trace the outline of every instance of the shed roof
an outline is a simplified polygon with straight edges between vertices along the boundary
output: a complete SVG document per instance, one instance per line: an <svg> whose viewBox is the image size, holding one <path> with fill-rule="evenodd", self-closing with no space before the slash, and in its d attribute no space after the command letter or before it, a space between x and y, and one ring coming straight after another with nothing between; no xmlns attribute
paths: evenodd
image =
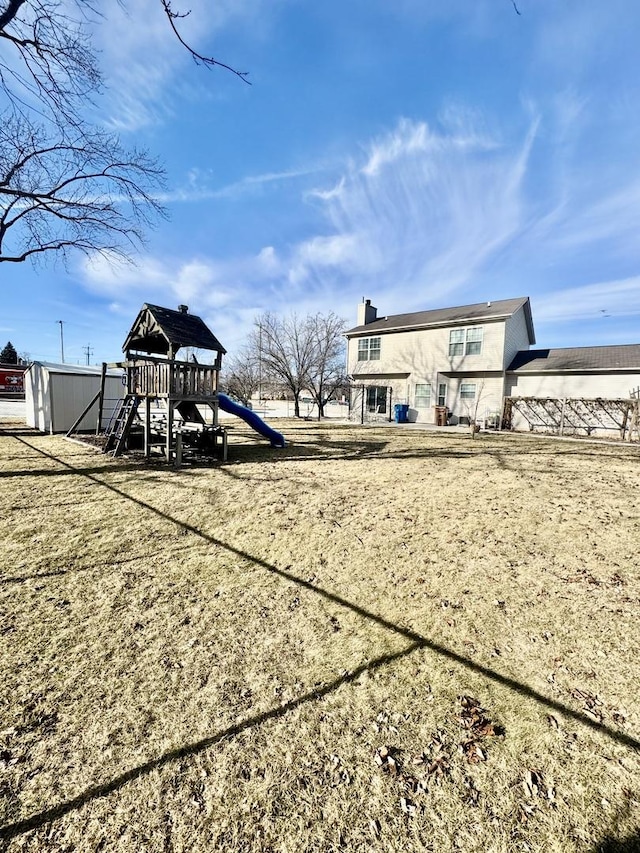
<svg viewBox="0 0 640 853"><path fill-rule="evenodd" d="M530 343L536 343L529 297L516 298L455 307L388 316L373 321L367 324L352 328L345 333L347 337L366 334L401 331L432 327L506 319L516 313L517 309L524 308Z"/></svg>
<svg viewBox="0 0 640 853"><path fill-rule="evenodd" d="M64 364L41 361L34 361L29 364L25 371L29 371L35 368L45 369L49 374L65 374L79 376L84 376L91 375L100 376L102 371L101 366ZM105 374L109 376L120 376L122 371L110 369Z"/></svg>
<svg viewBox="0 0 640 853"><path fill-rule="evenodd" d="M519 351L508 368L509 373L570 372L596 371L601 372L636 371L640 372L640 344L546 349Z"/></svg>
<svg viewBox="0 0 640 853"><path fill-rule="evenodd" d="M145 303L139 313L130 330L122 348L124 352L131 350L141 352L174 356L179 349L187 346L225 353L226 351L201 318L184 310L175 310Z"/></svg>

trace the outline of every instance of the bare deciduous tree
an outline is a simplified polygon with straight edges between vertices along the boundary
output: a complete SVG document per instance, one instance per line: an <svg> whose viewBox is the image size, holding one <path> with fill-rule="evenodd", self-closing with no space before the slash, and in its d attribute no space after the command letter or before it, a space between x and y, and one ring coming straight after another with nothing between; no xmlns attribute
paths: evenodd
<svg viewBox="0 0 640 853"><path fill-rule="evenodd" d="M312 355L307 377L307 385L313 396L318 409L318 419L324 416L324 407L346 383L346 358L343 332L347 323L331 311L328 315L318 314L307 319L308 331L311 337L313 346Z"/></svg>
<svg viewBox="0 0 640 853"><path fill-rule="evenodd" d="M258 356L264 378L281 383L293 400L295 417L300 417L300 395L307 383L313 356L313 341L310 333L308 317L303 319L294 314L282 319L274 314L267 312L256 321L255 327L250 337L250 347Z"/></svg>
<svg viewBox="0 0 640 853"><path fill-rule="evenodd" d="M0 261L17 262L57 252L65 256L71 249L127 256L162 209L153 194L162 186L163 172L155 160L139 150L125 151L116 136L109 134L87 120L87 108L104 85L91 39L91 27L99 23L102 12L91 0L0 0ZM181 36L179 22L188 14L173 10L170 0L156 0L159 13L165 15L176 38L198 63L210 68L220 65L245 80L245 74L194 50Z"/></svg>
<svg viewBox="0 0 640 853"><path fill-rule="evenodd" d="M153 215L162 213L162 208L152 195L161 184L163 173L159 165L143 152L123 150L115 137L95 130L86 131L76 137L48 136L43 126L35 126L18 117L13 117L0 126L0 261L19 262L50 252L59 252L65 257L71 248L88 253L99 251L124 256L141 241Z"/></svg>
<svg viewBox="0 0 640 853"><path fill-rule="evenodd" d="M260 373L257 353L251 347L245 347L239 354L231 358L225 367L222 379L224 390L243 404L247 406L255 392L259 389L260 381Z"/></svg>
<svg viewBox="0 0 640 853"><path fill-rule="evenodd" d="M281 384L294 401L294 415L300 418L300 395L303 390L310 391L318 408L320 418L324 412L324 407L344 382L344 347L342 336L344 322L333 313L326 316L319 314L302 318L295 314L282 318L267 312L259 318L250 338L249 351L255 353L265 382Z"/></svg>

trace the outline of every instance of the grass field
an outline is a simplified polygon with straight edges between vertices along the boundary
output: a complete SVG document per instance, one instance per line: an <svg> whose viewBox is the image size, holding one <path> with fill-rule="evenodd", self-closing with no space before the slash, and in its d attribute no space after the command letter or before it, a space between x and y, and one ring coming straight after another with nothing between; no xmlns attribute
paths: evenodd
<svg viewBox="0 0 640 853"><path fill-rule="evenodd" d="M105 457L91 449L5 423L0 430L0 639L0 849L12 851L328 851L630 852L640 848L640 624L640 448L507 435L469 435L284 422L289 447L278 452L236 427L227 465L176 469Z"/></svg>

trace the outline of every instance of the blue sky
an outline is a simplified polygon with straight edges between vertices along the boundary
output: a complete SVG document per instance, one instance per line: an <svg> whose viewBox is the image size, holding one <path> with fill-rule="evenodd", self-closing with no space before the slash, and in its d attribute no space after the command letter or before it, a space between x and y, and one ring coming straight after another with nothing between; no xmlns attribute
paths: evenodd
<svg viewBox="0 0 640 853"><path fill-rule="evenodd" d="M237 351L260 312L336 312L354 326L357 302L367 296L383 315L527 295L531 296L538 347L639 343L640 284L640 4L632 0L517 0L519 16L509 0L221 0L194 0L183 30L195 48L250 74L251 87L225 71L198 69L174 39L160 10L146 0L129 0L126 12L116 5L95 32L109 89L100 101L99 120L120 133L124 144L147 147L166 163L168 221L158 223L132 267L76 256L69 265L0 264L0 338L37 359L60 360L60 320L64 321L66 360L83 362L89 344L92 362L117 359L129 326L144 301L174 307L183 302L205 319L229 352Z"/></svg>

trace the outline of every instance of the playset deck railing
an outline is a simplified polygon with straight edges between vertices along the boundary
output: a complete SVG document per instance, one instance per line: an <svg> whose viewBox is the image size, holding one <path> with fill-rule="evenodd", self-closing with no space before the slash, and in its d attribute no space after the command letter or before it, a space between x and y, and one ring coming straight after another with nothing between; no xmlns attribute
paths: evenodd
<svg viewBox="0 0 640 853"><path fill-rule="evenodd" d="M121 364L126 373L127 394L133 394L142 397L165 397L174 399L187 398L203 398L214 397L218 389L218 367L211 365L204 365L188 362L168 361L147 357L133 358Z"/></svg>

